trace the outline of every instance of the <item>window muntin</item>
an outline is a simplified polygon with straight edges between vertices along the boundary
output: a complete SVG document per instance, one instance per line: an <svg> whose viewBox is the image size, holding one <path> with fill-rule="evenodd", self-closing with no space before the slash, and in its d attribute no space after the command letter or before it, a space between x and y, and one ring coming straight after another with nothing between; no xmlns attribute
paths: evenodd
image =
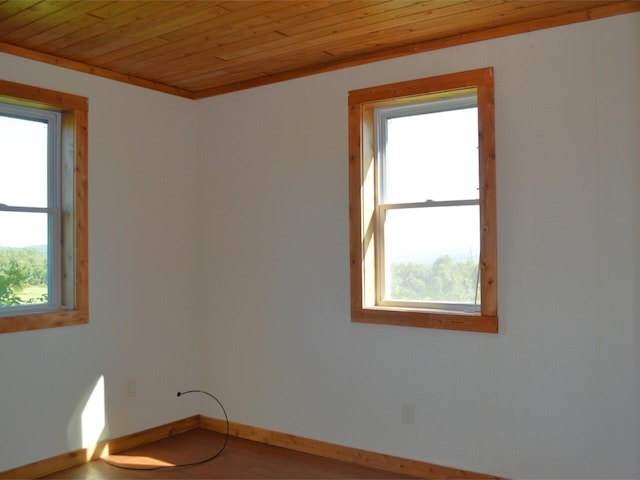
<svg viewBox="0 0 640 480"><path fill-rule="evenodd" d="M85 97L0 80L0 122L25 125L47 130L45 142L26 127L0 146L0 203L0 245L23 245L38 246L38 252L44 256L44 275L39 268L39 278L46 278L41 283L46 285L46 295L27 292L27 302L21 301L16 305L0 307L0 333L5 333L88 323L88 210L87 193L88 101ZM8 154L11 142L17 143L19 147ZM35 163L29 164L26 157L32 155ZM20 170L15 168L16 164L27 167ZM4 127L0 135L7 133Z"/></svg>
<svg viewBox="0 0 640 480"><path fill-rule="evenodd" d="M4 257L0 263L0 274L5 280L5 291L0 293L0 314L53 311L61 308L60 273L61 231L60 188L59 184L61 119L59 112L0 104L0 257ZM20 280L21 285L13 285L14 281Z"/></svg>
<svg viewBox="0 0 640 480"><path fill-rule="evenodd" d="M349 157L351 308L351 321L497 333L497 277L494 111L492 67L476 70L357 90L349 93ZM464 291L407 296L405 286L397 277L398 265L424 244L430 244L439 268L448 268L457 253L460 266L454 270L463 277ZM428 116L436 133L430 137L423 130L411 147L408 140L392 130L406 121L411 122ZM459 131L463 123L470 125L465 140L450 141L436 127L454 124ZM427 217L432 228L425 231L415 227ZM398 145L410 152L398 157ZM440 163L424 161L425 156L439 159ZM416 159L423 160L416 175ZM474 121L462 122L463 116ZM460 175L463 169L470 175Z"/></svg>

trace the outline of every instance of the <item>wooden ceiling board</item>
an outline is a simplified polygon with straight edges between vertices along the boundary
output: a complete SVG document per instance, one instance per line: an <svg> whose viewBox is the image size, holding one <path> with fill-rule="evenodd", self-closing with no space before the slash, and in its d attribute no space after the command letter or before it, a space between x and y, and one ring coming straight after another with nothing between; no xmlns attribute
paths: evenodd
<svg viewBox="0 0 640 480"><path fill-rule="evenodd" d="M321 18L302 24L279 30L284 34L291 37L302 35L307 35L314 31L320 37L329 34L335 34L348 31L355 28L373 25L382 22L390 22L396 19L425 13L425 6L428 6L428 11L430 15L450 2L440 0L417 3L413 2L386 1L382 2L365 2L359 9L331 15L331 22L327 22L326 18ZM464 5L470 3L468 0L457 4Z"/></svg>
<svg viewBox="0 0 640 480"><path fill-rule="evenodd" d="M159 48L154 48L139 51L115 60L107 58L106 62L99 57L93 60L98 64L106 68L140 70L146 70L153 71L154 66L163 72L173 68L168 64L174 60L181 67L185 67L187 71L189 67L185 61L185 57L189 56L189 63L198 59L197 55L210 48L211 44L222 44L230 34L237 34L238 26L243 22L260 15L252 9L246 9L242 11L235 11L218 18L209 18L185 29L190 31L189 35L178 37L172 36L174 32L159 37L168 41L166 45ZM274 6L267 3L264 7L270 10L260 10L265 13L273 10ZM272 31L268 33L273 37L282 37L276 32ZM241 32L249 32L244 28ZM206 54L204 58L211 58ZM214 30L216 35L211 35Z"/></svg>
<svg viewBox="0 0 640 480"><path fill-rule="evenodd" d="M163 36L173 42L182 40L193 41L197 39L206 40L214 39L217 43L232 34L243 33L248 36L254 31L271 24L278 19L296 16L297 12L307 11L311 8L321 8L329 3L322 1L307 2L301 1L291 1L282 6L282 2L265 2L253 7L227 13L224 18L220 18L215 21L202 20L187 27L169 33ZM268 26L266 30L274 30ZM214 30L216 35L211 35Z"/></svg>
<svg viewBox="0 0 640 480"><path fill-rule="evenodd" d="M50 42L69 32L85 26L90 26L100 22L101 19L89 14L97 7L90 2L77 2L73 3L68 3L66 7L58 10L29 24L15 30L5 36L5 40L11 42L15 43L19 42L26 47L33 48ZM73 21L69 20L70 16L78 19Z"/></svg>
<svg viewBox="0 0 640 480"><path fill-rule="evenodd" d="M143 0L131 1L105 2L106 1L90 0L94 3L98 4L96 9L90 13L93 16L105 20L122 14L130 10L143 6L147 2Z"/></svg>
<svg viewBox="0 0 640 480"><path fill-rule="evenodd" d="M85 3L69 2L57 11L45 16L36 16L34 21L25 24L19 23L16 28L10 31L8 25L0 26L8 33L5 33L5 40L12 42L25 42L28 38L30 46L35 46L32 38L36 35L41 35L62 24L68 23L69 16L87 13L96 8L89 3Z"/></svg>
<svg viewBox="0 0 640 480"><path fill-rule="evenodd" d="M13 2L6 2L0 6L0 17L2 20L0 23L0 31L4 34L29 24L67 6L61 2L57 1L46 2L20 1ZM9 14L5 15L5 9L8 9ZM16 10L16 6L21 6L22 8Z"/></svg>
<svg viewBox="0 0 640 480"><path fill-rule="evenodd" d="M122 59L138 58L138 62L127 62L142 65L146 60L152 64L156 64L161 61L148 52L155 50L159 51L172 48L172 42L162 37L154 37L149 39L140 41L128 47L119 49L92 57L92 62L96 65L102 67L108 66L112 69L116 68L120 61L128 61Z"/></svg>
<svg viewBox="0 0 640 480"><path fill-rule="evenodd" d="M252 20L260 22L270 17L275 12L282 9L286 6L281 0L268 0L258 1L251 0L236 2L235 1L218 3L219 6L228 10L227 18L212 25L214 28L236 28L240 25ZM185 38L196 34L205 33L212 34L212 29L204 22L199 22L179 32L173 32L177 39ZM294 6L304 3L304 0L291 0L290 3ZM245 8L228 8L232 5L240 5Z"/></svg>
<svg viewBox="0 0 640 480"><path fill-rule="evenodd" d="M216 48L188 61L193 68L183 74L204 75L212 68L207 63L209 55L227 60L224 69L235 70L237 65L244 71L253 63L259 60L260 56L266 54L272 59L263 71L268 75L274 75L291 69L294 60L296 66L305 68L316 64L339 60L341 55L345 57L353 52L340 52L333 49L337 45L344 45L345 40L349 40L354 34L358 35L355 45L363 44L359 51L365 51L366 42L377 33L379 38L384 41L373 46L375 48L398 45L398 38L410 37L407 43L432 39L431 29L442 24L442 16L458 14L462 11L474 12L476 23L484 22L486 18L499 20L501 13L511 7L494 2L491 9L481 8L481 2L468 2L454 6L449 2L438 2L442 8L438 9L438 15L426 22L413 23L415 16L415 10L406 8L395 10L392 20L384 21L374 15L367 18L370 22L376 19L376 23L358 24L349 21L350 30L340 30L339 25L333 28L333 33L324 30L318 33L314 30L308 31L302 30L295 38L295 44L288 38L284 38L279 41L268 42L266 47L259 48L253 44L248 49L242 49L240 45L233 44L224 49ZM161 81L174 81L183 88L198 89L201 85L190 82L184 83L180 77L160 77ZM528 17L523 10L531 10L535 13L534 7L546 2L529 2L521 12L523 17ZM293 49L306 52L317 52L314 54L306 53L292 57ZM386 29L375 33L376 24ZM202 58L199 66L193 61ZM233 55L225 55L228 50Z"/></svg>
<svg viewBox="0 0 640 480"><path fill-rule="evenodd" d="M0 22L16 14L25 8L21 3L17 2L13 2L9 0L0 1Z"/></svg>
<svg viewBox="0 0 640 480"><path fill-rule="evenodd" d="M232 68L232 64L219 56L217 54L221 47L212 49L204 50L188 55L188 58L171 56L173 58L165 58L166 68L162 68L162 65L156 64L149 67L149 71L158 75L158 78L169 77L168 70L173 74L187 75L197 75L205 72L213 68L217 65L224 69ZM262 42L275 42L282 38L282 35L276 32L271 32L260 37Z"/></svg>
<svg viewBox="0 0 640 480"><path fill-rule="evenodd" d="M610 4L594 9L575 11L570 14L551 17L544 17L521 24L508 24L502 27L471 32L462 32L448 36L442 36L432 40L384 49L376 50L368 53L358 50L358 54L347 59L292 71L269 75L262 80L258 77L235 84L222 84L196 92L195 99L203 98L267 84L335 70L427 51L522 33L605 17L638 11L638 6L626 2L623 6L619 4L614 5Z"/></svg>
<svg viewBox="0 0 640 480"><path fill-rule="evenodd" d="M158 10L152 2L115 2L118 4L123 3L118 10L114 10L105 18L101 18L100 13L106 13L102 10L108 7L107 2L95 1L94 3L103 5L89 16L100 19L98 23L85 26L83 19L75 17L70 20L72 25L69 30L54 40L35 49L39 52L62 55L62 51L67 59L72 57L74 50L82 52L82 44L88 47L92 45L99 45L102 40L100 36L107 33L111 35L119 28L130 23L135 22L137 18L142 18L145 14L150 15Z"/></svg>
<svg viewBox="0 0 640 480"><path fill-rule="evenodd" d="M248 49L234 48L229 48L228 51L219 52L219 56L227 61L242 58L254 58L268 52L269 55L287 54L294 48L304 51L309 48L319 49L332 44L346 41L355 36L359 36L379 29L408 24L417 20L420 5L410 5L396 11L391 15L387 12L380 12L360 18L351 16L339 18L331 17L336 23L313 24L307 29L302 30L298 29L298 32L276 42L271 42L265 46L253 45ZM464 11L475 10L472 2L465 2L455 6L464 8ZM396 42L400 39L390 37L391 41ZM442 6L431 13L441 10ZM438 2L439 6L444 2ZM373 9L367 9L370 13ZM428 33L423 31L422 35Z"/></svg>
<svg viewBox="0 0 640 480"><path fill-rule="evenodd" d="M160 63L159 55L181 50L198 41L198 39L194 37L182 44L178 41L171 38L171 34L178 31L182 31L190 29L195 22L202 23L213 26L218 18L226 13L227 9L218 5L211 3L207 9L198 10L194 15L190 17L191 23L181 22L184 26L181 25L171 32L161 34L145 40L139 41L129 47L121 48L108 53L91 57L92 61L97 65L103 66L108 65L118 65L111 68L120 68L132 63L139 64L143 60L148 60L153 63Z"/></svg>
<svg viewBox="0 0 640 480"><path fill-rule="evenodd" d="M111 32L107 32L98 38L94 38L91 46L81 43L74 46L74 51L82 61L90 61L95 64L118 71L117 67L113 68L111 64L114 60L100 63L96 62L95 58L123 55L127 56L142 46L146 48L149 44L166 46L172 43L163 38L162 34L180 26L181 14L188 18L198 18L202 16L202 12L187 12L181 9L170 9L162 13L165 18L160 18L161 23L156 23L159 18L155 16L146 20L150 26L137 31L134 25L126 25L116 30L117 36Z"/></svg>
<svg viewBox="0 0 640 480"><path fill-rule="evenodd" d="M261 79L267 76L260 68L255 68L251 70L243 70L233 71L225 70L222 74L216 70L207 73L200 76L191 78L183 82L180 82L180 85L184 85L184 89L192 91L200 91L212 86L224 85L242 82L259 78Z"/></svg>
<svg viewBox="0 0 640 480"><path fill-rule="evenodd" d="M0 52L21 56L193 99L214 95L398 56L640 10L640 0L572 0L552 1L530 0L274 0L177 1L86 0L74 1L46 0L0 0Z"/></svg>
<svg viewBox="0 0 640 480"><path fill-rule="evenodd" d="M351 55L358 54L363 60L374 57L378 60L457 45L522 33L605 17L622 13L619 6L608 5L598 7L596 11L588 10L578 10L556 16L547 16L518 23L507 23L501 26L487 26L493 19L489 18L487 23L476 29L463 32L450 34L447 29L440 26L431 26L434 38L422 41L415 41L410 34L406 34L402 41L393 46L386 45L389 32L376 32L355 38L352 43L341 42L337 48L327 48L330 53ZM636 10L626 10L627 13Z"/></svg>
<svg viewBox="0 0 640 480"><path fill-rule="evenodd" d="M216 64L220 63L220 59L227 60L224 56L225 52L262 45L270 45L287 38L281 33L275 30L270 22L259 28L245 28L240 30L241 36L236 32L220 35L213 45L206 37L199 47L190 49L190 53L187 59L181 56L175 55L174 44L169 48L169 52L162 53L158 51L158 56L149 55L146 59L142 58L145 54L152 52L143 52L129 65L133 72L143 69L153 74L157 74L159 79L178 79L182 78L180 74L189 75L204 75ZM287 5L286 10L287 18L275 20L281 26L285 20L290 23L298 23L301 17ZM304 5L321 4L326 2L299 2ZM153 70L151 63L158 64L158 70ZM118 68L127 68L127 65L117 65ZM255 33L260 33L259 38L254 37ZM167 70L173 73L163 75ZM295 56L289 60L295 62ZM310 9L304 8L307 13ZM290 48L286 53L291 53ZM286 43L291 43L287 39ZM127 59L130 63L132 59ZM282 2L288 4L291 2Z"/></svg>
<svg viewBox="0 0 640 480"><path fill-rule="evenodd" d="M453 7L450 12L443 12L447 15L400 25L390 28L388 24L384 24L385 29L366 32L360 31L358 35L351 38L347 41L341 41L322 47L334 56L348 56L358 53L366 53L377 50L409 45L443 38L451 32L453 26L454 30L461 27L458 16L461 11L454 11ZM474 32L493 29L538 19L541 10L546 14L545 18L558 12L563 13L567 11L566 7L549 5L548 2L536 2L532 1L515 10L506 5L495 5L488 8L476 8L465 12L464 28L467 34ZM588 3L595 7L595 2L576 2L576 6ZM397 37L401 41L394 41ZM510 15L505 19L506 13Z"/></svg>
<svg viewBox="0 0 640 480"><path fill-rule="evenodd" d="M302 63L304 58L309 58L308 51L318 52L317 56L324 61L335 60L335 55L326 51L325 46L330 46L348 39L359 30L363 33L373 29L378 24L390 24L392 19L402 24L412 21L413 16L421 7L400 2L384 2L388 5L383 8L364 7L356 10L351 10L348 15L332 15L332 26L327 27L327 22L311 22L299 28L295 35L267 38L263 36L257 41L240 42L214 47L189 58L192 74L203 75L210 67L208 61L213 58L226 60L225 68L232 69L237 65L244 65L243 70L249 64L259 61L266 52L271 59L267 66L272 74L276 64L285 69L293 65L307 67L308 63ZM389 13L389 8L396 9L388 22L379 13ZM430 2L444 7L452 2ZM356 31L354 18L359 20L359 27ZM347 30L347 24L355 29ZM178 77L170 77L176 81L180 81ZM393 37L389 37L390 41L397 42ZM175 65L168 64L169 70ZM316 29L323 26L321 32ZM286 33L282 29L277 32Z"/></svg>
<svg viewBox="0 0 640 480"><path fill-rule="evenodd" d="M205 71L198 77L193 77L182 80L176 80L176 84L180 85L180 87L189 90L199 91L209 88L227 84L229 79L233 78L235 82L258 78L267 79L281 72L286 72L291 65L291 61L288 57L278 60L275 59L267 65L252 69L251 67L255 62L240 63L233 66L225 66L226 75L223 77L217 75L215 70ZM312 67L316 65L329 63L333 61L334 57L327 53L322 51L311 51L296 56L296 65L302 65L308 67Z"/></svg>
<svg viewBox="0 0 640 480"><path fill-rule="evenodd" d="M77 59L81 61L90 61L95 56L134 44L144 38L154 37L153 32L158 27L158 23L172 17L179 12L178 7L174 2L161 2L157 4L151 2L103 21L96 26L92 26L81 32L75 32L75 43L59 47L57 41L51 42L50 46L42 50L50 53L63 55L67 58Z"/></svg>

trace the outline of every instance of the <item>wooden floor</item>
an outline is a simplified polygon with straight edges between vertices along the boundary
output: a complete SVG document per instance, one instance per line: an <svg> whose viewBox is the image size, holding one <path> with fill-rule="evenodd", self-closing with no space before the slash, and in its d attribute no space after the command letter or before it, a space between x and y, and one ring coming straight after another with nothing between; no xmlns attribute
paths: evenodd
<svg viewBox="0 0 640 480"><path fill-rule="evenodd" d="M183 464L199 461L212 455L223 445L224 435L203 429L196 429L123 452L113 455L107 459L138 469L124 469L111 466L101 459L44 477L51 479L87 479L91 480L112 479L259 479L371 479L416 478L401 475L396 473L363 467L238 438L230 437L226 448L218 458L206 463L190 467L183 467L160 470L143 470L139 469L157 466Z"/></svg>

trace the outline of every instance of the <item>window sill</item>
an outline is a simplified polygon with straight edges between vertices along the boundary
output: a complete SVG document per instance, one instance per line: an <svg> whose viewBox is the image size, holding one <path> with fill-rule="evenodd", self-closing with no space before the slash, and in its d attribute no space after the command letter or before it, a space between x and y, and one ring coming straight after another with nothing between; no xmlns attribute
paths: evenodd
<svg viewBox="0 0 640 480"><path fill-rule="evenodd" d="M474 314L458 312L420 311L399 308L377 307L364 308L352 307L351 312L351 322L392 325L414 327L429 328L486 333L498 333L498 317L491 315Z"/></svg>
<svg viewBox="0 0 640 480"><path fill-rule="evenodd" d="M59 310L59 311L43 313L34 313L19 315L0 317L0 334L6 333L35 330L42 329L84 324L88 323L89 317L88 311L84 310Z"/></svg>

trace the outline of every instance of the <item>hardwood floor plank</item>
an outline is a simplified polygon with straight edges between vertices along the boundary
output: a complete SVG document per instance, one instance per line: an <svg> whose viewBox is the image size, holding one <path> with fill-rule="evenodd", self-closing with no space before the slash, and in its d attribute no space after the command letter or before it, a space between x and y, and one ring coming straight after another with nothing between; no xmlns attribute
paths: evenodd
<svg viewBox="0 0 640 480"><path fill-rule="evenodd" d="M175 468L160 470L131 470L114 467L102 460L95 461L43 477L49 479L86 479L97 480L129 478L134 479L168 479L172 478L197 479L293 479L297 478L314 479L371 479L416 478L387 471L364 467L235 437L230 437L226 448L218 458L206 463L184 468ZM107 460L142 468L172 464L191 463L208 457L217 452L224 442L224 435L216 432L199 428L166 438L107 457Z"/></svg>

